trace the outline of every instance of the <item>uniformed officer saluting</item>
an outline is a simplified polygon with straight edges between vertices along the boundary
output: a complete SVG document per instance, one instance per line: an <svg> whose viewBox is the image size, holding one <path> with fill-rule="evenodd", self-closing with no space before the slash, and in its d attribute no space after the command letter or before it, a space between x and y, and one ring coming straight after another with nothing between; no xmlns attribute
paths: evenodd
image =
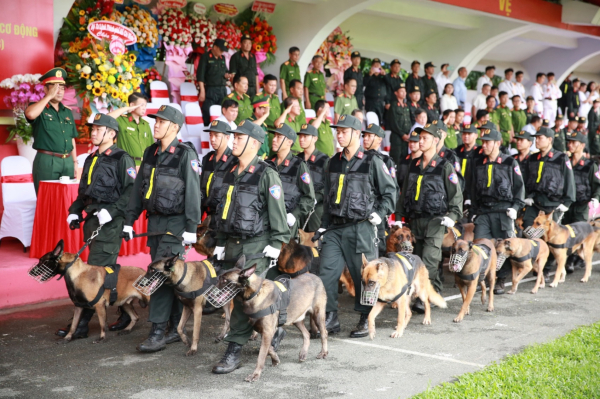
<svg viewBox="0 0 600 399"><path fill-rule="evenodd" d="M517 217L517 212L524 204L525 191L521 171L515 159L511 156L500 152L500 147L504 138L501 133L494 129L481 129L481 137L483 154L475 159L472 171L470 193L472 213L476 214L474 235L474 239L504 239L512 236L514 229L514 221ZM510 263L506 262L498 273L495 294L503 294L505 279L511 269Z"/></svg>
<svg viewBox="0 0 600 399"><path fill-rule="evenodd" d="M242 254L246 255L248 267L256 264L256 272L260 273L267 269L271 260L277 259L283 243L289 243L290 233L287 223L284 199L281 181L277 172L272 164L262 161L256 154L266 138L264 130L259 126L247 120L241 122L236 129L230 132L235 134L232 153L236 158L233 165L225 175L221 192L221 200L217 214L218 227L217 244L214 253L218 259L238 259ZM241 350L252 334L252 326L244 313L240 302L233 300L234 307L232 312L230 330L224 340L230 343L222 359L211 370L216 374L225 374L233 371L241 365ZM275 349L285 334L283 329L278 329L272 343ZM272 267L267 274L267 278L277 277L277 267ZM224 265L232 269L234 263Z"/></svg>
<svg viewBox="0 0 600 399"><path fill-rule="evenodd" d="M296 142L297 136L296 132L287 124L281 124L275 129L269 131L274 134L272 146L272 150L276 155L271 160L275 165L279 173L281 179L287 217L287 223L290 228L292 238L297 238L299 226L303 226L315 206L315 194L308 166L301 157L294 156L291 150L292 145Z"/></svg>
<svg viewBox="0 0 600 399"><path fill-rule="evenodd" d="M372 65L368 74L364 78L364 84L365 108L367 112L371 111L376 113L380 122L383 123L384 119L385 106L387 97L387 85L384 79L385 77L385 71L381 66L381 61L377 58L372 59Z"/></svg>
<svg viewBox="0 0 600 399"><path fill-rule="evenodd" d="M256 95L257 89L257 65L255 55L251 52L252 46L252 39L247 35L243 35L240 42L241 47L239 51L232 55L229 63L230 73L236 76L244 75L248 80L248 88L247 93L250 98L252 98Z"/></svg>
<svg viewBox="0 0 600 399"><path fill-rule="evenodd" d="M227 94L226 89L226 81L230 79L232 75L228 72L223 55L228 49L227 43L222 39L216 39L211 49L203 54L199 62L196 78L198 86L199 96L199 101L203 102L202 109L202 113L204 117L205 125L209 124L210 107L213 105L220 105Z"/></svg>
<svg viewBox="0 0 600 399"><path fill-rule="evenodd" d="M382 142L385 137L385 132L379 125L373 124L369 124L366 130L363 130L363 141L364 147L367 153L372 153L380 158L381 158L387 169L384 169L385 172L390 174L395 184L396 196L396 202L399 195L399 187L396 176L396 162L389 156L384 154L379 151ZM378 226L378 235L379 243L378 248L380 256L384 256L387 252L386 247L386 238L385 234L387 226L387 220L394 210L392 210Z"/></svg>
<svg viewBox="0 0 600 399"><path fill-rule="evenodd" d="M32 147L38 151L33 163L32 172L36 194L41 180L57 180L62 176L75 177L77 158L75 143L75 139L78 135L71 110L61 103L64 96L66 71L61 68L53 68L42 76L40 80L44 87L45 96L40 101L30 104L25 111L25 116L32 127L34 141Z"/></svg>
<svg viewBox="0 0 600 399"><path fill-rule="evenodd" d="M97 113L91 124L91 140L93 145L100 147L86 159L79 185L77 198L70 207L67 222L78 228L84 210L88 215L93 214L97 216L90 219L84 224L84 241L88 239L99 226L104 226L89 246L88 264L96 266L108 266L116 264L122 241L120 235L124 220L124 216L136 174L135 163L129 155L114 144L119 128L117 121L110 116ZM84 308L81 318L73 337L78 338L87 338L88 324L94 313L94 309ZM130 322L129 316L121 308L121 316L118 324L124 329ZM64 338L68 333L70 326L64 329L60 329L55 333Z"/></svg>
<svg viewBox="0 0 600 399"><path fill-rule="evenodd" d="M210 226L214 231L217 227L216 218L216 213L220 198L220 190L225 173L230 170L235 157L232 156L232 152L228 145L231 127L225 122L218 120L214 120L207 129L209 131L210 141L213 151L209 152L202 158L201 179L200 187L201 187L202 198L201 211L206 212L207 216L211 216Z"/></svg>
<svg viewBox="0 0 600 399"><path fill-rule="evenodd" d="M412 161L409 170L408 176L404 181L397 213L396 220L402 220L403 217L408 220L411 230L416 239L414 253L421 257L429 272L429 278L436 291L440 292L442 288L442 283L438 273L438 268L442 255L442 241L447 227L453 227L456 221L462 218L463 196L459 186L459 179L454 167L451 163L440 157L436 149L441 137L441 129L434 124L428 124L423 128L418 127L414 130L420 134L419 146L423 152L422 156ZM416 304L417 308L422 308L422 303Z"/></svg>
<svg viewBox="0 0 600 399"><path fill-rule="evenodd" d="M323 240L320 275L327 293L326 326L329 333L340 332L340 324L338 320L338 282L346 264L349 268L356 290L354 309L361 313L360 320L357 326L349 335L353 338L365 337L368 333L367 317L371 307L360 304L362 257L363 253L370 261L378 256L375 243L376 235L374 229L394 210L397 196L394 182L383 161L372 153L366 153L360 143L361 122L351 115L341 115L336 126L338 143L345 149L341 153L334 155L325 171L324 184L324 211L321 225L322 229L337 228L326 233Z"/></svg>
<svg viewBox="0 0 600 399"><path fill-rule="evenodd" d="M149 236L147 244L150 248L152 261L184 253L184 245L188 245L196 242L196 230L201 217L200 210L200 193L199 162L195 150L185 144L178 141L177 134L184 122L184 116L179 110L167 105L162 105L157 113L149 116L156 119L153 137L159 141L146 149L128 206L123 233L132 238L133 230L132 226L143 210L146 210L148 219L147 233L165 233L160 235ZM149 320L153 324L148 338L136 347L138 351L145 352L154 352L164 349L164 345L181 340L176 330L181 316L182 304L175 297L173 287L163 284L152 294L149 309ZM167 321L170 321L170 331L166 335Z"/></svg>

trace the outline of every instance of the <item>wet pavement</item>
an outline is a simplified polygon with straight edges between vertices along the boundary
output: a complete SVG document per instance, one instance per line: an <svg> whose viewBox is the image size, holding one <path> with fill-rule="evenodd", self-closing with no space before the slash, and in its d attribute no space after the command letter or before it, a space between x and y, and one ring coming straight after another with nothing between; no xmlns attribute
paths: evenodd
<svg viewBox="0 0 600 399"><path fill-rule="evenodd" d="M421 325L423 316L414 314L402 338L393 339L389 337L396 323L397 310L386 308L377 318L377 335L374 340L347 338L359 316L353 310L353 298L344 293L340 298L341 333L330 337L328 359L316 360L321 341L312 340L307 361L299 364L298 355L302 342L300 332L294 327L286 327L288 333L279 350L281 365L272 368L269 357L260 381L250 384L243 380L254 369L260 342L250 342L244 347L242 367L229 375L213 375L210 371L227 346L213 342L222 324L220 312L203 318L198 355L185 358L187 348L181 343L170 344L164 351L153 354L139 354L134 347L147 336L150 325L146 323L147 309L136 308L142 319L130 335L120 336L108 331L105 344L91 343L99 335L97 318L90 323L90 337L63 345L54 334L55 329L65 326L72 313L72 307L65 300L0 312L0 397L31 398L105 398L109 397L150 399L167 397L186 398L335 398L339 397L370 398L405 398L464 373L475 371L510 354L519 352L526 345L545 342L563 335L576 327L600 321L600 273L594 272L588 284L579 283L584 271L578 268L558 289L544 288L536 295L529 294L534 281L522 283L516 295L496 296L494 313L487 313L477 294L471 306L471 315L458 325L452 322L461 305L461 299L449 299L447 309L433 309L431 326ZM444 296L451 298L457 294L451 275L446 274ZM116 319L116 309L110 308L109 323ZM187 328L191 336L191 319Z"/></svg>

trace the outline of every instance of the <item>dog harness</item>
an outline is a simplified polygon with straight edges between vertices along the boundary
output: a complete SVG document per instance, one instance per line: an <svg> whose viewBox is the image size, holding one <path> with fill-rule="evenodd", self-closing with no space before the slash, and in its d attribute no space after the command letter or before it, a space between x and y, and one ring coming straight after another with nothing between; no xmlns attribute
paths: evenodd
<svg viewBox="0 0 600 399"><path fill-rule="evenodd" d="M399 294L395 296L392 300L388 301L382 300L378 298L378 301L390 304L396 301L405 294L412 284L414 279L415 274L417 257L414 255L407 253L404 252L400 253L389 253L387 258L395 259L399 260L403 268L405 274L407 278L407 282L402 288Z"/></svg>
<svg viewBox="0 0 600 399"><path fill-rule="evenodd" d="M290 279L289 275L280 275L273 281L278 292L277 295L277 299L269 306L257 312L248 315L249 318L254 319L259 319L279 311L278 320L278 327L284 325L287 320L287 311L290 301ZM254 298L260 291L262 286L248 298L244 300L248 301Z"/></svg>
<svg viewBox="0 0 600 399"><path fill-rule="evenodd" d="M189 292L185 292L175 289L176 295L186 299L193 300L202 295L212 286L217 284L218 280L217 272L215 268L210 261L204 259L203 263L207 271L203 284L201 288L197 290ZM181 277L175 285L177 287L181 284L186 276L187 272L187 263L184 263L184 271Z"/></svg>
<svg viewBox="0 0 600 399"><path fill-rule="evenodd" d="M92 301L86 302L82 302L76 301L76 298L72 297L71 298L75 306L85 308L90 308L94 307L97 302L101 299L106 289L110 290L109 303L112 306L117 299L118 294L117 289L118 276L121 266L116 264L112 266L105 266L106 274L104 281L104 283L100 288L96 296ZM72 292L68 289L70 297Z"/></svg>
<svg viewBox="0 0 600 399"><path fill-rule="evenodd" d="M560 244L555 244L548 242L546 243L551 247L559 249L566 248L571 248L576 245L581 243L593 230L593 227L589 223L585 222L577 222L572 224L563 226L569 231L569 236L566 243Z"/></svg>
<svg viewBox="0 0 600 399"><path fill-rule="evenodd" d="M522 257L511 257L510 259L515 261L518 262L524 262L528 260L533 258L533 259L537 258L537 257L539 253L539 246L537 242L533 240L528 240L532 243L532 247L528 254Z"/></svg>
<svg viewBox="0 0 600 399"><path fill-rule="evenodd" d="M482 282L485 276L485 272L490 262L490 254L491 250L488 246L481 244L473 245L472 248L473 251L478 253L483 259L480 265L480 268L476 272L466 275L461 272L457 273L460 279L467 281L471 281L476 280L479 276L478 282Z"/></svg>

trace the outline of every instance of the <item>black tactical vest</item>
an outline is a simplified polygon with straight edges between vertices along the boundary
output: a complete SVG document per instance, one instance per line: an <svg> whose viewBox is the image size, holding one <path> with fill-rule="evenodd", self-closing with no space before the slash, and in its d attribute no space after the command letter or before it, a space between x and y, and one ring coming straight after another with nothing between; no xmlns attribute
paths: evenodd
<svg viewBox="0 0 600 399"><path fill-rule="evenodd" d="M592 196L592 190L591 185L589 179L589 172L593 165L593 161L586 159L587 160L581 159L573 169L574 178L576 191L576 202L584 202L586 203L590 201ZM583 161L583 165L581 165L581 161Z"/></svg>
<svg viewBox="0 0 600 399"><path fill-rule="evenodd" d="M546 196L552 201L558 201L563 197L564 181L564 168L566 168L566 162L570 162L564 153L558 152L554 152L552 157L548 157L544 160L540 160L541 154L529 156L527 166L528 170L527 174L526 193L538 193Z"/></svg>
<svg viewBox="0 0 600 399"><path fill-rule="evenodd" d="M313 153L306 162L310 171L310 173L315 193L318 192L322 192L324 189L324 170L325 164L329 158L326 154L320 153L317 155ZM303 154L298 155L303 157Z"/></svg>
<svg viewBox="0 0 600 399"><path fill-rule="evenodd" d="M362 159L357 159L350 170L346 174L342 167L341 153L331 158L329 163L330 189L328 196L329 210L331 215L354 220L366 219L372 212L376 196L371 183L370 172L373 156L372 154L364 153Z"/></svg>
<svg viewBox="0 0 600 399"><path fill-rule="evenodd" d="M86 158L78 190L79 197L85 200L89 199L100 202L113 203L117 202L121 195L122 186L119 177L118 168L121 158L127 154L124 150L117 148L112 148L108 155L104 152L101 156L96 153L91 155Z"/></svg>
<svg viewBox="0 0 600 399"><path fill-rule="evenodd" d="M159 142L151 145L148 149L140 170L143 176L140 193L143 207L148 213L153 214L171 215L184 213L185 204L185 183L180 172L180 163L186 151L191 149L183 143L179 143L173 153L169 153L163 159L159 165L158 160L158 150Z"/></svg>
<svg viewBox="0 0 600 399"><path fill-rule="evenodd" d="M402 188L404 180L407 178L410 164L412 160L411 156L410 154L405 157L406 158L401 159L398 165L397 170L397 180L400 187L401 188Z"/></svg>
<svg viewBox="0 0 600 399"><path fill-rule="evenodd" d="M211 151L202 158L207 162L203 162L201 180L202 206L204 208L208 208L209 214L214 214L215 211L221 198L219 194L222 184L224 176L232 167L235 158L230 151L226 151L222 156L223 162L214 159L216 156L216 151Z"/></svg>
<svg viewBox="0 0 600 399"><path fill-rule="evenodd" d="M420 216L438 216L445 215L448 210L448 200L443 179L444 179L444 165L449 161L439 158L435 160L436 165L432 166L431 162L421 175L420 163L423 158L419 158L410 164L408 175L408 186L404 200L405 210L408 215L416 214ZM458 182L458 176L455 176Z"/></svg>
<svg viewBox="0 0 600 399"><path fill-rule="evenodd" d="M263 215L264 204L260 197L259 187L260 179L266 168L273 167L266 162L259 161L252 173L248 172L236 183L236 174L230 171L225 174L219 195L221 199L217 209L217 222L218 230L228 234L246 237L254 237L262 235L264 231L269 229L268 222ZM284 195L282 191L278 195ZM237 164L233 167L238 167Z"/></svg>
<svg viewBox="0 0 600 399"><path fill-rule="evenodd" d="M513 184L513 159L510 155L499 154L497 160L501 161L490 162L488 157L476 161L475 168L475 180L476 188L475 193L478 203L484 206L492 206L500 202L512 202L513 198L513 194L512 190Z"/></svg>
<svg viewBox="0 0 600 399"><path fill-rule="evenodd" d="M284 196L286 212L289 213L294 209L295 209L299 201L301 194L297 185L298 171L301 165L304 161L299 157L295 156L288 160L284 160L284 166L279 173L280 178L282 183L282 187ZM273 162L275 162L274 158Z"/></svg>

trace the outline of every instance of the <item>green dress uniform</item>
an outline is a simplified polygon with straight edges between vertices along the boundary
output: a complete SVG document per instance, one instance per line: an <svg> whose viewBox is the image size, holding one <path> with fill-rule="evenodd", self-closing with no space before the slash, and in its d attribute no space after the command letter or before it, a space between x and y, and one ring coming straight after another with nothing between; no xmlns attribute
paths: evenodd
<svg viewBox="0 0 600 399"><path fill-rule="evenodd" d="M560 128L556 126L551 130L554 132L553 147L554 150L562 152L566 152L567 150L566 141L567 129L565 128Z"/></svg>
<svg viewBox="0 0 600 399"><path fill-rule="evenodd" d="M525 125L528 124L527 117L525 110L520 109L518 110L513 109L511 112L512 121L513 129L514 133L520 132Z"/></svg>
<svg viewBox="0 0 600 399"><path fill-rule="evenodd" d="M269 115L265 121L268 128L274 128L274 121L281 116L282 111L281 108L281 104L279 98L276 94L272 94L264 96L262 94L261 97L267 97L268 99L270 109L269 110ZM257 100L256 96L253 101Z"/></svg>
<svg viewBox="0 0 600 399"><path fill-rule="evenodd" d="M358 104L355 96L342 93L340 96L336 97L334 105L334 113L341 115L350 115L353 110L358 109Z"/></svg>
<svg viewBox="0 0 600 399"><path fill-rule="evenodd" d="M315 232L320 228L323 211L324 189L324 173L329 161L329 156L316 149L312 153L307 159L304 152L298 155L306 162L310 172L310 176L313 186L315 198L315 202L314 209L308 220L305 224L303 230L306 232ZM307 124L302 126L302 130L298 134L305 134L314 136L318 136L318 130L312 125Z"/></svg>
<svg viewBox="0 0 600 399"><path fill-rule="evenodd" d="M290 232L286 220L285 204L281 180L273 165L256 156L244 170L239 170L239 163L237 159L233 166L225 175L221 192L221 201L217 215L218 227L217 246L225 247L225 259L237 259L244 253L247 259L246 268L256 264L256 273L260 274L268 268L271 259L259 256L267 245L279 249L290 240ZM232 312L230 330L225 338L226 342L234 342L242 345L246 343L252 334L252 326L247 315L242 310L241 302L233 300L234 307ZM265 132L252 122L242 121L234 133L246 134L262 143L265 139ZM272 267L267 274L267 278L275 278L278 274L277 267ZM224 269L232 269L235 263L225 263ZM257 204L257 206L249 206L245 204Z"/></svg>
<svg viewBox="0 0 600 399"><path fill-rule="evenodd" d="M318 128L318 139L316 143L315 142L316 149L330 157L335 153L335 143L331 126L329 119L324 118Z"/></svg>
<svg viewBox="0 0 600 399"><path fill-rule="evenodd" d="M292 118L288 115L284 123L290 127L296 132L301 130L302 125L306 124L306 118L302 119L302 115L299 115L294 118ZM292 146L291 151L295 154L302 152L302 148L299 144L297 137L295 141Z"/></svg>
<svg viewBox="0 0 600 399"><path fill-rule="evenodd" d="M364 77L362 71L359 66L357 69L352 66L344 70L344 82L348 79L355 79L357 87L355 94L356 99L359 106L358 109L363 109L364 99L364 95L363 91L364 83L363 84ZM354 52L352 56L360 56L359 52Z"/></svg>
<svg viewBox="0 0 600 399"><path fill-rule="evenodd" d="M290 95L289 90L289 85L291 81L295 79L300 80L301 78L299 65L291 60L288 60L281 64L280 69L280 79L283 79L285 83L286 94L289 96Z"/></svg>
<svg viewBox="0 0 600 399"><path fill-rule="evenodd" d="M562 222L564 225L579 222L587 222L589 217L589 202L593 199L600 200L600 173L597 163L582 156L579 160L575 160L571 155L571 160L575 184L575 200L563 217ZM585 144L588 140L582 133L573 133L566 139L569 141L579 141Z"/></svg>
<svg viewBox="0 0 600 399"><path fill-rule="evenodd" d="M265 132L268 135L269 139L264 141L258 151L257 155L263 159L269 156L271 152L271 148L270 144L272 143L272 134L268 134L268 128L266 124L267 123L262 123L260 126ZM255 115L253 114L248 120L255 123L257 119Z"/></svg>
<svg viewBox="0 0 600 399"><path fill-rule="evenodd" d="M443 217L447 217L456 222L462 218L463 195L459 185L459 179L453 165L436 153L424 169L422 156L411 161L407 177L404 181L395 220L408 220L412 232L416 239L414 253L421 257L429 273L429 278L433 286L439 293L442 289L442 283L438 271L439 264L442 258L442 241L447 228L441 224ZM422 128L414 129L419 135L421 131L425 131L441 139L439 128L429 124Z"/></svg>
<svg viewBox="0 0 600 399"><path fill-rule="evenodd" d="M447 136L445 140L444 141L444 145L448 148L453 150L457 148L459 144L459 134L457 130L456 131L455 126L447 126Z"/></svg>
<svg viewBox="0 0 600 399"><path fill-rule="evenodd" d="M253 109L252 102L250 98L247 94L240 94L236 92L233 92L228 95L222 100L230 99L236 101L238 104L238 115L234 121L236 125L243 120L247 119L251 117L253 113Z"/></svg>
<svg viewBox="0 0 600 399"><path fill-rule="evenodd" d="M159 141L146 149L130 198L124 224L131 227L144 209L147 213L147 233L169 233L149 237L147 241L152 261L184 253L184 247L180 239L184 232L195 233L201 219L200 202L201 195L199 173L199 162L195 150L175 138L163 152ZM163 323L171 319L172 323L179 320L183 305L175 298L174 287L164 284L151 295L149 319L152 323ZM182 126L185 120L181 112L167 105L162 105L156 114L149 117L160 117Z"/></svg>
<svg viewBox="0 0 600 399"><path fill-rule="evenodd" d="M531 120L533 116L538 116L537 112L533 111L525 110L526 118L526 124L532 123L531 122Z"/></svg>
<svg viewBox="0 0 600 399"><path fill-rule="evenodd" d="M245 76L248 80L248 89L247 94L252 98L256 95L257 89L257 77L258 73L255 55L250 51L247 56L240 50L231 56L229 63L229 69L230 73L241 76Z"/></svg>
<svg viewBox="0 0 600 399"><path fill-rule="evenodd" d="M400 75L394 75L391 73L384 76L384 80L386 84L388 97L387 96L386 104L390 104L396 101L396 97L394 93L401 87L404 87L404 81Z"/></svg>
<svg viewBox="0 0 600 399"><path fill-rule="evenodd" d="M205 100L202 105L202 112L205 125L208 126L210 119L210 107L213 105L221 105L227 94L225 74L228 72L224 57L215 57L211 51L207 51L202 55L200 59L196 76L196 81L204 83L205 89Z"/></svg>
<svg viewBox="0 0 600 399"><path fill-rule="evenodd" d="M379 75L374 75L370 76L367 74L364 78L364 82L365 88L364 92L365 98L365 108L366 112L374 112L378 117L378 119L382 124L384 120L385 106L388 96L387 91L387 85L385 81L385 76Z"/></svg>
<svg viewBox="0 0 600 399"><path fill-rule="evenodd" d="M569 208L576 199L574 178L571 163L566 154L559 151L551 150L543 157L541 153L531 154L528 159L528 170L526 174L526 197L534 199L534 206L525 206L525 212L523 218L523 229L532 225L540 210L549 213L553 211L561 204ZM535 136L543 135L547 137L554 137L554 132L550 129L542 126ZM555 212L553 217L558 218L558 212Z"/></svg>
<svg viewBox="0 0 600 399"><path fill-rule="evenodd" d="M397 192L394 181L379 157L366 153L361 145L349 160L343 152L333 156L325 170L324 183L324 210L321 225L325 229L338 225L355 222L357 224L325 232L321 256L320 276L327 292L327 312L338 312L338 282L346 264L350 272L356 291L354 309L363 314L369 313L371 307L360 304L362 257L363 253L369 261L379 256L375 243L376 235L376 227L366 220L374 212L380 217L383 224L385 219L395 208ZM355 130L361 130L361 124L356 117L343 114L335 127L350 127Z"/></svg>
<svg viewBox="0 0 600 399"><path fill-rule="evenodd" d="M139 118L139 122L136 122L132 115L123 115L116 118L119 126L119 134L117 142L117 147L127 152L134 160L138 167L141 163L145 149L154 143L153 133L148 122L142 118Z"/></svg>
<svg viewBox="0 0 600 399"><path fill-rule="evenodd" d="M496 123L502 136L502 145L507 146L510 144L510 132L513 128L512 119L512 115L510 109L506 106L499 105L494 111Z"/></svg>
<svg viewBox="0 0 600 399"><path fill-rule="evenodd" d="M308 89L309 95L309 99L312 109L314 106L318 100L325 100L326 88L327 90L324 74L319 70L314 69L311 71L306 72L304 80L304 86Z"/></svg>
<svg viewBox="0 0 600 399"><path fill-rule="evenodd" d="M410 109L409 108L405 101L401 101L394 97L389 104L390 106L386 113L385 125L387 129L391 131L390 138L390 155L396 164L408 154L408 143L402 139L409 134L412 126Z"/></svg>

